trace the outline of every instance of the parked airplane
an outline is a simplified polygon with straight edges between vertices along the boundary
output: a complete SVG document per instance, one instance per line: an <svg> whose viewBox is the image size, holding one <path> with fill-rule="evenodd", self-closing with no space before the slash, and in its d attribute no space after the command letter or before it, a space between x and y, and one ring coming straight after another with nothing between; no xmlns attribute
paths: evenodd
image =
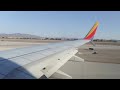
<svg viewBox="0 0 120 90"><path fill-rule="evenodd" d="M72 59L80 61L84 61L83 59L76 56L75 55L78 51L78 47L85 44L85 43L90 42L93 38L96 32L98 26L98 22L96 22L92 28L86 36L82 40L68 41L64 42L54 43L49 44L40 46L38 45L27 47L15 49L3 51L0 52L0 79L39 79L55 78L59 78L67 79L72 78L71 76L59 70L60 67L64 65L67 61Z"/></svg>

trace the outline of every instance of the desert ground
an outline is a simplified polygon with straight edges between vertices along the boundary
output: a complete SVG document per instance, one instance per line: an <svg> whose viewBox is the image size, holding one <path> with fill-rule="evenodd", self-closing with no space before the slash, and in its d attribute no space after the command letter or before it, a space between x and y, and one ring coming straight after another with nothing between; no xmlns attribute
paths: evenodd
<svg viewBox="0 0 120 90"><path fill-rule="evenodd" d="M102 79L106 78L110 79L115 78L120 79L120 43L116 43L112 42L113 43L100 42L102 43L96 43L96 46L92 46L91 44L86 44L80 47L79 46L79 51L76 55L84 59L84 62L80 62L68 61L64 66L60 68L60 70L72 76L73 79ZM37 40L33 41L27 40L20 41L16 40L2 40L4 41L0 41L0 51L9 50L7 49L12 49L16 48L25 47L38 44L41 45L51 43L58 42L60 41L48 41L50 40L43 41ZM89 50L89 48L94 48L94 50ZM96 54L92 54L95 52L96 52Z"/></svg>

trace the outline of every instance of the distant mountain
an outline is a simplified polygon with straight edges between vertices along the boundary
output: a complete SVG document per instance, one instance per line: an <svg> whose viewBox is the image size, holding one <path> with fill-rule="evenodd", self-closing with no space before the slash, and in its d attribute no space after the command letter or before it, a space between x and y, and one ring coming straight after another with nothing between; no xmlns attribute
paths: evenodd
<svg viewBox="0 0 120 90"><path fill-rule="evenodd" d="M0 34L0 38L42 38L42 37L34 35L28 34L15 33L11 34Z"/></svg>
<svg viewBox="0 0 120 90"><path fill-rule="evenodd" d="M35 35L27 34L15 33L11 34L7 34L1 33L0 36L0 38L4 39L2 38L6 39L4 38L8 39L12 38L13 39L36 39L49 40L77 40L77 38L71 38L59 37L60 38L54 37L55 38L51 37L42 37Z"/></svg>

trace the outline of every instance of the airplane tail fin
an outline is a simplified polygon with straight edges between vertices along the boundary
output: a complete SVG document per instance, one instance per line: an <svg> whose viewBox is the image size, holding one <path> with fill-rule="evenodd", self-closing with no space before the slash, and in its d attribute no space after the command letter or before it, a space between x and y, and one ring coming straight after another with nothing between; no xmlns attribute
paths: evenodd
<svg viewBox="0 0 120 90"><path fill-rule="evenodd" d="M87 40L92 40L93 39L97 29L99 24L97 21L94 25L85 37L84 39Z"/></svg>

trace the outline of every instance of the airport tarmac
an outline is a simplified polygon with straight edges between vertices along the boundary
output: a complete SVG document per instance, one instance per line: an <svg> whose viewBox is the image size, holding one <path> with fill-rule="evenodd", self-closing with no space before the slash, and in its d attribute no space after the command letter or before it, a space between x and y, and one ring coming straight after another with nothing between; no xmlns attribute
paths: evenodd
<svg viewBox="0 0 120 90"><path fill-rule="evenodd" d="M97 45L94 47L92 45L86 44L84 45L80 47L79 46L79 51L76 55L84 59L84 62L78 62L70 61L68 62L62 67L59 69L65 72L73 77L73 79L120 79L120 46L112 45ZM95 49L93 50L88 50L90 49L88 48L93 48ZM97 53L95 54L93 54L94 50Z"/></svg>
<svg viewBox="0 0 120 90"><path fill-rule="evenodd" d="M34 45L38 45L49 44L46 42L28 42L22 41L24 42L20 41L0 41L0 51L2 51L16 48L20 48Z"/></svg>
<svg viewBox="0 0 120 90"><path fill-rule="evenodd" d="M79 46L79 51L76 55L84 59L84 62L78 62L68 61L64 66L60 68L60 70L72 76L74 80L75 79L106 79L108 78L113 79L117 78L117 79L119 78L120 80L120 46L118 45L102 45L97 44L96 47L93 47L93 46L89 44L86 44L84 45L80 47ZM23 47L25 47L37 44L41 45L46 44L48 43L44 42L46 43L40 42L12 42L4 41L0 41L0 51L11 49ZM93 54L94 50L95 50L97 53L98 54ZM95 49L93 50L89 50L89 48L93 48Z"/></svg>
<svg viewBox="0 0 120 90"><path fill-rule="evenodd" d="M109 63L117 63L118 64L119 63L120 65L120 46L112 45L96 45L95 47L91 45L86 44L86 45L81 46L78 51L82 53L82 54L77 53L76 55L80 57L86 59L84 60L90 62L94 62ZM89 48L93 48L95 50L89 50ZM95 52L96 52L96 54L92 54Z"/></svg>

